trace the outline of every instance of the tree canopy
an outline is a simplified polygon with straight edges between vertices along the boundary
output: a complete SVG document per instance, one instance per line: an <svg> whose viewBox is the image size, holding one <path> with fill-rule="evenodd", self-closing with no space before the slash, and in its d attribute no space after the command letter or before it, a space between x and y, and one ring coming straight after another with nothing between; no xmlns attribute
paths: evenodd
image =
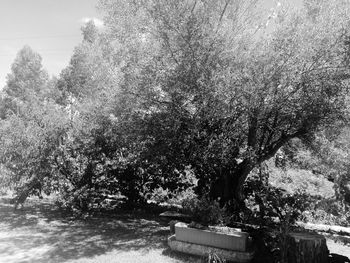
<svg viewBox="0 0 350 263"><path fill-rule="evenodd" d="M125 51L134 59L122 69L127 73L123 84L129 87L127 91L143 98L149 134L153 139L150 148L178 170L177 163L189 165L208 188L215 180L221 185L219 193L212 193L226 202L234 199L242 201L242 185L249 173L256 165L273 156L279 148L293 138L311 135L321 127L344 118L345 100L348 89L348 33L346 29L349 23L347 15L348 7L345 2L306 2L305 7L297 12L288 12L287 7L276 10L272 26L266 26L262 17L254 13L255 2L209 1L180 1L175 3L168 1L136 1L125 4L118 1L101 1L101 6L107 13L106 24L110 36L123 45ZM151 53L144 50L146 44Z"/></svg>
<svg viewBox="0 0 350 263"><path fill-rule="evenodd" d="M184 189L190 182L189 178L192 174L198 179L197 194L220 200L222 205L243 206L243 185L252 169L275 155L280 148L293 138L312 138L320 129L347 121L348 106L350 33L349 6L345 1L305 1L304 6L296 10L291 8L284 2L272 11L262 12L257 1L202 0L148 1L100 0L99 7L104 14L104 29L98 29L91 21L82 28L83 42L75 48L72 58L57 80L50 80L42 68L40 56L27 47L20 51L9 75L4 97L16 101L16 105L25 105L25 113L4 119L1 127L11 127L13 133L2 132L2 142L16 142L20 130L32 127L43 129L44 138L49 141L47 154L50 172L62 179L66 196L75 198L74 192L82 194L75 199L82 203L107 189L111 193L121 192L132 202L142 202L158 187L174 192ZM22 164L25 159L39 169L40 164L30 161L38 155L21 155ZM51 143L56 135L63 139L57 144ZM28 142L40 153L38 146L33 139ZM27 139L20 137L19 141L23 146ZM52 122L56 113L60 121ZM9 146L17 155L16 147Z"/></svg>

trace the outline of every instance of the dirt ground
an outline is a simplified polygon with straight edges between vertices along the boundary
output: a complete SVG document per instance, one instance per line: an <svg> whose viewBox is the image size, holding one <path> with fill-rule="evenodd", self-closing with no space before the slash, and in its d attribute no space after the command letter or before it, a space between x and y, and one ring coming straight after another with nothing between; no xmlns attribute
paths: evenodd
<svg viewBox="0 0 350 263"><path fill-rule="evenodd" d="M344 256L350 259L350 244L344 244L343 242L337 241L332 240L327 238L327 246L330 251L330 253L333 253ZM350 261L350 260L348 261L349 263Z"/></svg>
<svg viewBox="0 0 350 263"><path fill-rule="evenodd" d="M200 259L174 253L167 246L167 238L169 234L167 223L148 216L142 216L133 214L113 215L113 217L96 217L84 220L74 220L56 209L49 200L40 201L40 205L30 200L21 211L13 211L13 207L9 202L9 198L2 197L0 201L0 263L40 262L44 263L57 262L81 263L104 262L131 262L149 263L158 262L171 263L194 262L200 262Z"/></svg>
<svg viewBox="0 0 350 263"><path fill-rule="evenodd" d="M119 215L95 217L83 220L77 220L65 215L54 207L51 201L47 199L41 200L39 205L35 198L28 201L23 210L15 211L9 201L9 197L0 197L0 263L22 263L26 262L45 263L57 262L78 263L100 263L104 262L133 263L137 262L144 263L160 262L165 263L203 262L203 259L172 252L167 245L167 238L169 234L169 228L167 222L162 221L156 216L124 213ZM327 241L330 252L350 257L350 247L342 243L329 239Z"/></svg>

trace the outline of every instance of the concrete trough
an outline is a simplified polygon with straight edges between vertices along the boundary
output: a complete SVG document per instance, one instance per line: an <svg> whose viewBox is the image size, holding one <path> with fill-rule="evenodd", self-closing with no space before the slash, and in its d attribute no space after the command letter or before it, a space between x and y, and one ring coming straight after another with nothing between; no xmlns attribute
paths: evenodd
<svg viewBox="0 0 350 263"><path fill-rule="evenodd" d="M188 225L181 222L175 223L175 231L176 241L184 242L189 243L211 247L239 252L243 252L247 251L248 247L248 240L249 234L238 229L228 228L220 228L205 230L193 228L188 227Z"/></svg>
<svg viewBox="0 0 350 263"><path fill-rule="evenodd" d="M191 243L180 241L179 242L174 234L168 238L168 244L172 250L188 254L197 255L197 256L206 257L210 254L214 254L222 258L232 262L247 263L251 262L254 256L254 251L249 251L243 252L224 249L208 246Z"/></svg>

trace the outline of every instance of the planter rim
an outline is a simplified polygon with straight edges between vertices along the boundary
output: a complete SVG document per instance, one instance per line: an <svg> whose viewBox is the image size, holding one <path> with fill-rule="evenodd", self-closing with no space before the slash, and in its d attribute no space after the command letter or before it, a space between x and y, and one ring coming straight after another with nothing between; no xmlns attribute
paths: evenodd
<svg viewBox="0 0 350 263"><path fill-rule="evenodd" d="M242 230L237 228L234 228L224 227L230 230L229 232L220 231L220 227L212 226L208 226L214 228L214 229L202 229L192 228L188 226L188 224L181 222L179 222L175 224L175 229L176 227L181 228L185 228L194 230L201 231L209 233L214 233L220 235L226 235L240 237L244 236L248 237L250 235L246 232L242 232ZM217 227L218 231L215 231L215 227L216 229Z"/></svg>

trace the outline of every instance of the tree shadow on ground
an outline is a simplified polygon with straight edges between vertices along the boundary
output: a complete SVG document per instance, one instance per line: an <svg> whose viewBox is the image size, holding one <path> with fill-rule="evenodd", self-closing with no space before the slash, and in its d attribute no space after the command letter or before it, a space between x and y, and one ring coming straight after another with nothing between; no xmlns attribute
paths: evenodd
<svg viewBox="0 0 350 263"><path fill-rule="evenodd" d="M124 213L105 216L96 216L83 220L75 220L69 215L63 213L59 210L55 208L53 204L45 200L39 204L28 203L23 210L15 211L5 198L0 199L0 258L8 263L13 262L63 262L83 258L89 258L105 254L113 250L122 251L130 251L141 250L146 253L150 250L160 249L165 251L164 255L175 258L181 261L186 259L181 255L177 255L173 253L169 253L167 249L167 238L170 233L166 222L161 221L157 216L137 214L133 213Z"/></svg>
<svg viewBox="0 0 350 263"><path fill-rule="evenodd" d="M329 263L350 263L350 259L348 257L333 253L332 252L329 256Z"/></svg>

